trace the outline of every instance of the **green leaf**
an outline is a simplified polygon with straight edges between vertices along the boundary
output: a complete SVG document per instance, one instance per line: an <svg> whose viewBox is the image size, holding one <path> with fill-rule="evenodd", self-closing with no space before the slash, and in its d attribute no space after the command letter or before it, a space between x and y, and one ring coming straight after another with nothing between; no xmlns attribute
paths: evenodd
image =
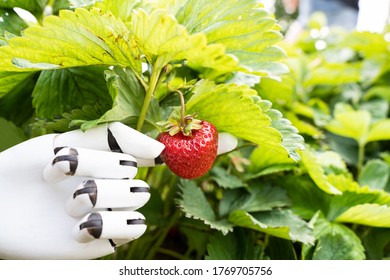
<svg viewBox="0 0 390 280"><path fill-rule="evenodd" d="M343 225L329 222L323 218L319 218L316 222L314 228L314 233L318 241L313 255L313 259L318 260L361 260L365 259L364 248L361 243L361 241L352 230Z"/></svg>
<svg viewBox="0 0 390 280"><path fill-rule="evenodd" d="M306 87L321 85L330 85L337 86L341 84L351 83L360 81L361 69L361 63L325 63L309 71L305 78L304 85Z"/></svg>
<svg viewBox="0 0 390 280"><path fill-rule="evenodd" d="M270 211L260 212L249 214L248 212L241 210L236 210L229 215L229 221L238 226L248 228L288 240L297 241L304 243L314 243L314 238L312 235L311 230L307 223L297 216L292 213L291 210L285 210L278 209Z"/></svg>
<svg viewBox="0 0 390 280"><path fill-rule="evenodd" d="M271 236L268 239L266 250L265 252L268 257L272 260L297 260L297 254L295 250L293 242L289 240L279 238Z"/></svg>
<svg viewBox="0 0 390 280"><path fill-rule="evenodd" d="M69 112L73 109L80 108L85 105L93 105L97 103L106 104L110 104L111 100L107 89L103 74L106 68L104 67L78 67L76 68L71 68L55 70L46 70L41 73L33 92L33 104L36 109L36 113L38 117L51 119L65 112Z"/></svg>
<svg viewBox="0 0 390 280"><path fill-rule="evenodd" d="M110 11L115 17L119 18L123 21L125 22L130 21L133 13L133 10L137 8L146 1L141 1L137 0L133 1L125 0L111 0L109 1L93 1L96 2L94 6L104 11ZM89 1L87 0L82 0L85 1Z"/></svg>
<svg viewBox="0 0 390 280"><path fill-rule="evenodd" d="M335 221L343 223L353 223L377 227L383 227L390 228L390 208L388 205L370 204L360 204L350 208L339 216L337 218Z"/></svg>
<svg viewBox="0 0 390 280"><path fill-rule="evenodd" d="M341 194L341 191L336 187L330 183L327 176L318 159L312 152L308 151L302 151L301 153L302 159L302 163L305 167L308 173L312 179L320 189L330 194Z"/></svg>
<svg viewBox="0 0 390 280"><path fill-rule="evenodd" d="M90 11L81 8L74 11L65 10L61 10L59 16L49 16L44 19L43 26L35 26L25 29L23 33L23 37L14 37L8 41L9 46L4 46L0 48L0 58L5 62L1 65L0 70L19 71L21 66L23 71L30 70L66 67L97 65L114 65L129 66L137 72L141 73L141 62L134 38L124 24L110 13L104 13L95 8Z"/></svg>
<svg viewBox="0 0 390 280"><path fill-rule="evenodd" d="M359 184L352 179L343 175L332 175L334 174L328 176L329 182L343 192L342 195L334 196L331 200L329 211L327 214L327 218L332 221L337 220L345 213L351 210L353 207L365 204L377 204L381 205L390 206L390 194L383 191L370 189L368 186L364 187L359 186ZM360 222L366 224L366 222L364 219ZM356 223L361 223L357 220L355 220ZM374 219L370 216L374 223Z"/></svg>
<svg viewBox="0 0 390 280"><path fill-rule="evenodd" d="M5 118L13 122L17 125L20 126L28 119L33 115L32 99L31 96L37 77L37 73L33 72L28 73L10 72L0 72L0 96L2 96L0 99L0 116Z"/></svg>
<svg viewBox="0 0 390 280"><path fill-rule="evenodd" d="M232 0L226 1L221 1L192 0L185 2L184 6L180 9L176 16L179 22L185 26L191 34L202 33L206 34L208 42L212 44L223 44L226 48L226 52L233 55L238 58L242 71L259 75L275 77L283 73L288 72L287 68L282 64L278 62L285 57L285 53L279 48L274 45L282 39L282 35L278 32L280 28L272 14L261 7L263 6L254 0L236 1Z"/></svg>
<svg viewBox="0 0 390 280"><path fill-rule="evenodd" d="M284 118L281 112L275 109L271 109L272 103L265 100L258 99L256 102L257 105L259 105L263 112L270 117L272 123L271 126L276 129L281 133L282 137L282 144L288 153L287 152L287 156L298 162L300 159L299 151L305 149L304 144L304 138L298 134L298 130L291 124L290 120ZM256 97L253 98L256 100Z"/></svg>
<svg viewBox="0 0 390 280"><path fill-rule="evenodd" d="M333 133L341 136L355 139L359 144L363 145L365 144L370 127L371 117L368 111L347 111L343 112L336 113L335 118L329 122L326 126L327 130Z"/></svg>
<svg viewBox="0 0 390 280"><path fill-rule="evenodd" d="M318 188L308 175L304 175L300 176L288 175L290 176L283 176L283 178L279 178L274 184L277 186L283 187L288 193L288 197L292 200L291 207L294 213L305 219L309 220L319 211L323 213L328 213L330 203L332 196Z"/></svg>
<svg viewBox="0 0 390 280"><path fill-rule="evenodd" d="M169 63L175 60L186 60L187 65L195 69L203 68L203 67L216 69L224 71L230 71L236 68L237 62L230 56L225 54L225 49L220 45L214 45L208 46L206 36L201 33L192 35L188 34L186 28L178 23L175 18L162 9L158 9L153 11L149 16L142 10L136 10L133 15L132 21L130 27L136 37L137 43L142 52L150 63L154 64L160 69Z"/></svg>
<svg viewBox="0 0 390 280"><path fill-rule="evenodd" d="M260 258L262 251L262 247L257 244L256 245L256 241L243 231L235 230L234 232L226 235L222 235L221 233L217 233L211 236L209 242L207 246L207 253L206 260L255 260Z"/></svg>
<svg viewBox="0 0 390 280"><path fill-rule="evenodd" d="M350 174L330 174L328 177L329 182L335 186L340 190L343 192L347 191L359 194L376 194L379 200L376 202L381 203L386 203L390 202L390 194L386 194L388 193L381 191L383 190L372 189L368 186L361 186L355 181L354 180Z"/></svg>
<svg viewBox="0 0 390 280"><path fill-rule="evenodd" d="M15 7L17 7L28 11L34 14L37 14L42 12L48 0L7 0L5 1L1 1L0 4L0 8L7 8L11 9Z"/></svg>
<svg viewBox="0 0 390 280"><path fill-rule="evenodd" d="M185 180L181 180L180 186L180 195L181 197L178 201L180 207L187 217L201 220L212 228L216 229L220 231L224 234L227 234L228 232L233 230L232 226L227 220L223 219L221 220L217 218L214 212L206 198L204 194L196 185L193 181Z"/></svg>
<svg viewBox="0 0 390 280"><path fill-rule="evenodd" d="M211 174L210 179L213 180L221 187L229 189L230 188L236 188L244 186L245 184L241 179L234 175L229 173L228 172L225 168L220 167L216 166L211 169Z"/></svg>
<svg viewBox="0 0 390 280"><path fill-rule="evenodd" d="M295 161L291 158L289 158L287 154L276 153L272 150L262 146L259 146L251 153L250 158L250 164L248 168L249 174L246 174L246 178L254 178L267 175L284 171L288 171L294 169L296 165Z"/></svg>
<svg viewBox="0 0 390 280"><path fill-rule="evenodd" d="M365 247L366 251L367 259L374 260L378 260L382 259L387 256L385 255L386 251L386 247L390 244L390 229L376 228L370 228L367 232L363 238L363 243Z"/></svg>
<svg viewBox="0 0 390 280"><path fill-rule="evenodd" d="M231 84L224 84L216 85L211 82L204 81L197 84L194 89L194 94L186 104L187 113L197 113L198 118L206 120L214 124L218 130L228 132L236 136L266 147L273 150L277 153L286 154L286 150L282 145L281 134L275 129L271 127L271 121L269 117L261 111L260 107L253 102L252 96L256 94L255 92L246 86L238 86Z"/></svg>
<svg viewBox="0 0 390 280"><path fill-rule="evenodd" d="M317 159L320 163L326 174L348 174L349 172L347 167L345 163L339 154L333 151L323 151L325 152L317 153L316 155Z"/></svg>
<svg viewBox="0 0 390 280"><path fill-rule="evenodd" d="M279 208L289 206L291 205L291 201L287 195L285 190L277 186L266 185L253 182L249 187L226 191L223 193L223 197L220 203L220 215L225 216L232 212L236 210L243 210L247 212L269 211L275 208Z"/></svg>
<svg viewBox="0 0 390 280"><path fill-rule="evenodd" d="M388 102L390 102L390 86L386 86L386 85L381 86L377 85L379 86L374 86L369 89L365 92L364 98L365 100L369 100L374 98L377 97L385 99Z"/></svg>
<svg viewBox="0 0 390 280"><path fill-rule="evenodd" d="M27 72L0 72L0 98L10 93L16 94L14 92L19 91L25 89L29 83L33 83L32 79L35 75L35 73Z"/></svg>
<svg viewBox="0 0 390 280"><path fill-rule="evenodd" d="M72 129L80 128L84 130L91 128L97 125L97 122L100 116L104 113L107 108L98 104L93 105L86 105L79 109L75 109L70 112L63 113L61 118L46 122L43 119L33 124L38 129L42 127L54 132L66 132Z"/></svg>
<svg viewBox="0 0 390 280"><path fill-rule="evenodd" d="M1 152L9 148L26 140L28 140L27 139L22 130L14 125L13 123L6 120L2 118L0 118L0 130L3 137L0 137L0 152Z"/></svg>
<svg viewBox="0 0 390 280"><path fill-rule="evenodd" d="M8 32L11 33L15 35L20 35L22 30L26 28L27 24L12 10L8 9L6 10L0 9L0 18L2 19L0 22L0 38L5 36L4 32ZM1 7L1 2L0 5Z"/></svg>
<svg viewBox="0 0 390 280"><path fill-rule="evenodd" d="M343 36L343 40L340 41L339 46L347 47L351 48L365 57L369 57L374 56L380 54L387 53L388 47L388 43L383 35L379 33L374 33L366 31L367 32L352 32L346 36Z"/></svg>
<svg viewBox="0 0 390 280"><path fill-rule="evenodd" d="M380 120L374 123L371 127L368 133L366 141L368 142L386 140L390 140L390 119L386 119L384 120Z"/></svg>
<svg viewBox="0 0 390 280"><path fill-rule="evenodd" d="M379 121L386 119L389 111L389 106L390 106L389 102L386 102L385 100L377 98L378 99L374 99L366 101L365 101L359 104L359 110L368 111L370 114L372 118L372 124L374 124Z"/></svg>
<svg viewBox="0 0 390 280"><path fill-rule="evenodd" d="M107 70L105 74L110 94L113 100L113 107L105 113L99 120L101 122L124 121L134 127L136 123L142 107L145 96L145 89L139 82L133 71L129 68L114 67L113 70ZM157 101L153 98L146 117L146 121L149 126L144 128L149 130L155 128L156 124L161 118L159 108Z"/></svg>
<svg viewBox="0 0 390 280"><path fill-rule="evenodd" d="M358 180L360 185L368 185L372 189L384 190L386 186L390 176L390 169L389 165L385 162L380 160L371 160L366 163L361 172Z"/></svg>

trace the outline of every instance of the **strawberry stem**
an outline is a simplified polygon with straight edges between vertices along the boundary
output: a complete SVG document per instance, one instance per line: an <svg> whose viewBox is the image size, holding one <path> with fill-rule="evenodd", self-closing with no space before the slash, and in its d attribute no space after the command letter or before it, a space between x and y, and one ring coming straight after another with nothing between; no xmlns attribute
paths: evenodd
<svg viewBox="0 0 390 280"><path fill-rule="evenodd" d="M175 90L172 92L176 92L179 96L181 104L181 114L180 119L181 117L181 127L185 127L186 123L185 122L185 102L183 93L179 90Z"/></svg>

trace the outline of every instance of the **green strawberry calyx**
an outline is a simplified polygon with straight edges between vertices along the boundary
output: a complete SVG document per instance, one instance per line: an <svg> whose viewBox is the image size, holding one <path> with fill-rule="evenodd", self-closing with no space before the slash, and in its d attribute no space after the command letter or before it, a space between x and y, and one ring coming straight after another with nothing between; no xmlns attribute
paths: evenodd
<svg viewBox="0 0 390 280"><path fill-rule="evenodd" d="M195 119L196 113L188 115L185 115L185 104L184 97L181 91L175 90L174 92L178 94L180 98L181 104L181 111L176 110L173 112L167 121L163 121L156 123L160 126L172 136L180 132L186 136L192 136L192 130L198 130L202 128L202 120Z"/></svg>

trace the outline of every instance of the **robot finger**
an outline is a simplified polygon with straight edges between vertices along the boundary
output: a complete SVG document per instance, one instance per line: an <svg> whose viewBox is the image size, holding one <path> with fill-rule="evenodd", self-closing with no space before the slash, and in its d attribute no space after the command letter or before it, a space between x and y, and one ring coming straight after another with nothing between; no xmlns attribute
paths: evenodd
<svg viewBox="0 0 390 280"><path fill-rule="evenodd" d="M226 153L231 151L237 147L238 141L236 137L229 133L223 132L222 132L218 134L218 148L217 153L218 155Z"/></svg>
<svg viewBox="0 0 390 280"><path fill-rule="evenodd" d="M76 147L93 149L105 151L111 151L129 154L137 158L144 159L153 159L159 156L159 155L164 148L164 145L156 140L136 130L118 122L114 122L112 123L99 125L96 127L88 130L84 132L80 130L72 131L57 135L54 140L54 148L63 147Z"/></svg>
<svg viewBox="0 0 390 280"><path fill-rule="evenodd" d="M133 240L141 236L146 230L146 226L145 217L138 212L130 211L101 211L97 212L91 213L85 216L74 226L72 234L74 239L80 243L84 243L99 239L104 239L109 240L111 244L115 247L115 244L122 243L124 240L129 241Z"/></svg>
<svg viewBox="0 0 390 280"><path fill-rule="evenodd" d="M139 180L87 180L80 184L72 196L67 199L66 206L66 210L70 216L79 217L96 210L111 208L111 209L126 208L133 211L141 207L146 204L150 197L149 188L148 184L146 182Z"/></svg>
<svg viewBox="0 0 390 280"><path fill-rule="evenodd" d="M127 154L116 153L78 148L66 148L57 149L54 159L44 168L44 177L47 182L51 183L55 183L63 180L70 176L78 176L100 178L110 178L115 179L134 178L137 172L137 162L135 158Z"/></svg>

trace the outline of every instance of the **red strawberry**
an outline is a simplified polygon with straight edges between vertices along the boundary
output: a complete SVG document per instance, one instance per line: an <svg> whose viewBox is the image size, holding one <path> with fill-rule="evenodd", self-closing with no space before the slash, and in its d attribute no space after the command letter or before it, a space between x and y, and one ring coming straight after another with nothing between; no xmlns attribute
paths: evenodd
<svg viewBox="0 0 390 280"><path fill-rule="evenodd" d="M161 154L161 158L173 173L183 178L190 179L194 179L202 176L210 170L217 156L218 140L218 132L214 125L205 121L200 121L201 129L191 130L191 135L185 136L182 131L180 131L172 136L168 132L164 132L159 135L158 140L164 144L165 148Z"/></svg>
<svg viewBox="0 0 390 280"><path fill-rule="evenodd" d="M218 132L214 125L208 122L195 119L193 115L185 116L185 107L183 94L179 91L175 91L179 94L181 101L181 113L175 111L168 121L158 123L166 128L169 132L164 132L159 135L157 140L163 143L165 147L160 156L173 173L183 178L190 179L194 179L202 176L210 170L217 156L218 142Z"/></svg>

